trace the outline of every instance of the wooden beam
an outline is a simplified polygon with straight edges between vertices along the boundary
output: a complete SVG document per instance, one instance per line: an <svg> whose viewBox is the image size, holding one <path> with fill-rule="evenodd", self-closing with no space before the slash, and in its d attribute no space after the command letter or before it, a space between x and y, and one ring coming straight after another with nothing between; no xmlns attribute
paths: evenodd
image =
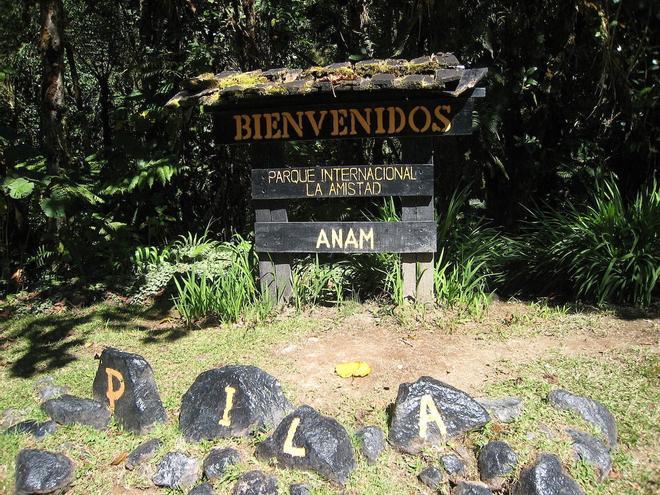
<svg viewBox="0 0 660 495"><path fill-rule="evenodd" d="M271 300L281 304L288 302L292 294L291 275L291 256L283 253L263 253L259 258L259 272L262 294L268 294ZM255 222L259 223L282 222L288 222L288 216L285 201L277 200L255 200L254 204L255 212ZM262 156L268 157L269 164L274 165L284 162L284 143L279 143L259 144L256 150Z"/></svg>
<svg viewBox="0 0 660 495"><path fill-rule="evenodd" d="M279 199L296 198L319 199L333 197L363 197L410 196L433 196L433 166L429 164L405 165L387 164L385 165L372 165L276 168L252 170L252 199Z"/></svg>
<svg viewBox="0 0 660 495"><path fill-rule="evenodd" d="M257 252L278 253L299 253L309 252L332 253L375 253L379 252L400 253L434 252L436 243L436 222L408 221L406 222L267 222L255 224L255 248Z"/></svg>
<svg viewBox="0 0 660 495"><path fill-rule="evenodd" d="M323 103L311 102L276 106L258 107L219 110L215 113L218 124L217 138L220 144L237 144L287 141L296 140L357 139L387 137L468 135L472 133L472 120L473 98L449 98L445 97L416 99L402 97L398 100L388 100L384 101L368 99L352 102L341 100Z"/></svg>
<svg viewBox="0 0 660 495"><path fill-rule="evenodd" d="M407 253L402 255L402 271L404 290L404 298L414 300L419 303L430 304L434 302L434 252L436 248L435 242L433 249L426 252ZM425 197L414 197L402 198L402 221L420 221L432 223L435 232L436 227L434 215L434 206L433 195ZM423 163L433 164L433 149L431 137L422 139L402 139L402 162Z"/></svg>

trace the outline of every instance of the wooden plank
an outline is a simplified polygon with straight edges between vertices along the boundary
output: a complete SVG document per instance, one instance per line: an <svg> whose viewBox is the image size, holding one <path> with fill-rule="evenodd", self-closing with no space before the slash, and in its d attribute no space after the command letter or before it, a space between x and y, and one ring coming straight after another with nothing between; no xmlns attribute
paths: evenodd
<svg viewBox="0 0 660 495"><path fill-rule="evenodd" d="M378 252L407 253L434 252L436 242L436 222L422 222L273 222L255 223L255 248L256 252L281 253L318 252L323 253L374 253Z"/></svg>
<svg viewBox="0 0 660 495"><path fill-rule="evenodd" d="M417 302L425 304L434 302L434 255L435 248L430 252L420 252L401 255L404 294L404 298L413 299ZM434 221L434 208L433 195L426 197L416 197L402 198L402 221ZM410 161L426 163L433 163L433 144L431 138L422 140L402 139L402 161Z"/></svg>
<svg viewBox="0 0 660 495"><path fill-rule="evenodd" d="M421 196L431 196L433 192L433 166L428 164L408 165L387 164L381 165L302 167L259 169L252 169L252 199L310 198L346 197Z"/></svg>
<svg viewBox="0 0 660 495"><path fill-rule="evenodd" d="M291 276L291 256L283 253L264 253L259 259L259 271L262 294L268 294L272 301L277 301L278 304L285 304L292 295ZM286 202L275 200L267 201L254 201L255 215L255 222L288 222ZM276 165L284 162L284 143L262 143L255 146L254 151L261 156L266 156L269 165Z"/></svg>
<svg viewBox="0 0 660 495"><path fill-rule="evenodd" d="M311 103L283 105L276 107L260 107L228 109L216 112L217 138L221 144L239 144L253 142L278 142L290 140L357 139L372 137L433 136L467 135L472 133L472 116L473 100L469 98L427 98L420 99L405 99L386 101L367 99L361 101L349 102L338 99L334 102L317 104Z"/></svg>

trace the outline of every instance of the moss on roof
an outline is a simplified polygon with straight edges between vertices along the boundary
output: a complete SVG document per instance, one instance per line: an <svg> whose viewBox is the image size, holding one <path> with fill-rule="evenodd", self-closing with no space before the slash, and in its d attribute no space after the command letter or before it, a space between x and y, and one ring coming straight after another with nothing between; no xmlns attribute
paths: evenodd
<svg viewBox="0 0 660 495"><path fill-rule="evenodd" d="M299 95L315 93L330 93L336 95L336 91L362 91L426 89L440 90L449 96L457 96L474 87L487 73L487 69L465 69L452 53L437 53L409 60L401 59L367 60L354 63L348 62L331 64L323 67L315 66L304 69L277 68L264 71L258 70L248 72L224 71L217 74L203 73L183 83L183 89L165 104L170 108L186 108L198 105L211 108L218 107L240 100L271 95Z"/></svg>

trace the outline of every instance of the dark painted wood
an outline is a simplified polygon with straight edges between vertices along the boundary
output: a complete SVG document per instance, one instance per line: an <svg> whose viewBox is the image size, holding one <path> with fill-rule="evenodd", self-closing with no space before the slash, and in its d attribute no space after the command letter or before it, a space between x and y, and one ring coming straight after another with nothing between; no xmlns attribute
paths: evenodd
<svg viewBox="0 0 660 495"><path fill-rule="evenodd" d="M423 303L431 303L434 299L434 259L433 252L402 253L402 268L404 291L404 297ZM434 209L433 194L426 197L412 197L402 198L402 221L434 221ZM422 139L402 139L402 162L410 161L433 164L433 146L432 137Z"/></svg>
<svg viewBox="0 0 660 495"><path fill-rule="evenodd" d="M255 223L255 248L257 252L279 253L297 253L310 252L333 253L373 253L377 252L408 253L434 252L436 244L436 226L434 221L420 222L277 222Z"/></svg>
<svg viewBox="0 0 660 495"><path fill-rule="evenodd" d="M276 301L280 304L286 303L290 298L292 293L291 278L291 255L284 253L264 253L259 258L260 283L262 294L267 294L272 301ZM269 200L267 201L254 201L253 205L255 209L255 222L287 222L288 218L285 200ZM266 158L268 165L274 166L284 162L284 143L261 143L255 146L255 151Z"/></svg>
<svg viewBox="0 0 660 495"><path fill-rule="evenodd" d="M313 102L273 106L272 99L266 107L255 106L217 111L215 117L217 124L217 139L224 144L240 144L254 142L274 142L292 140L357 139L370 137L439 136L462 135L472 134L472 116L473 98L413 98L388 101L365 99L353 102L340 99L327 103L317 103ZM309 101L302 97L299 101Z"/></svg>
<svg viewBox="0 0 660 495"><path fill-rule="evenodd" d="M433 196L433 166L429 164L421 165L375 165L316 167L299 167L271 169L252 169L252 199L313 198L352 197L413 196Z"/></svg>
<svg viewBox="0 0 660 495"><path fill-rule="evenodd" d="M309 92L298 94L284 94L250 95L249 99L223 99L221 103L205 107L205 111L213 113L220 113L226 111L235 111L239 109L286 108L304 103L306 105L317 105L341 102L347 103L366 102L393 102L436 99L465 100L472 98L484 98L486 93L484 87L475 87L467 90L459 96L451 96L446 88L428 89L414 89L380 88L371 90L347 91L338 91L325 93L321 92Z"/></svg>

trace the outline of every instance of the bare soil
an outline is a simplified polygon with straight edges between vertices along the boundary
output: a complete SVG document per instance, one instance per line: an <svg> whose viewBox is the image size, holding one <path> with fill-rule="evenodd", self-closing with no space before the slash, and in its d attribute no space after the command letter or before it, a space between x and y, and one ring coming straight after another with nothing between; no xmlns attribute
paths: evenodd
<svg viewBox="0 0 660 495"><path fill-rule="evenodd" d="M299 401L311 404L327 413L334 413L345 398L368 403L375 409L386 407L400 383L412 381L424 375L432 376L477 396L488 382L502 380L513 373L507 362L524 363L557 353L565 355L591 355L634 346L650 346L658 350L659 319L643 319L625 320L615 316L564 313L538 314L526 304L495 302L482 322L459 323L445 317L439 320L430 312L421 320L401 324L401 318L379 316L370 312L363 312L338 320L323 320L323 311L318 312L320 330L275 350L272 364L277 370L276 374L283 382L294 383ZM362 378L342 379L333 372L336 364L347 361L366 361L372 368L371 374Z"/></svg>

